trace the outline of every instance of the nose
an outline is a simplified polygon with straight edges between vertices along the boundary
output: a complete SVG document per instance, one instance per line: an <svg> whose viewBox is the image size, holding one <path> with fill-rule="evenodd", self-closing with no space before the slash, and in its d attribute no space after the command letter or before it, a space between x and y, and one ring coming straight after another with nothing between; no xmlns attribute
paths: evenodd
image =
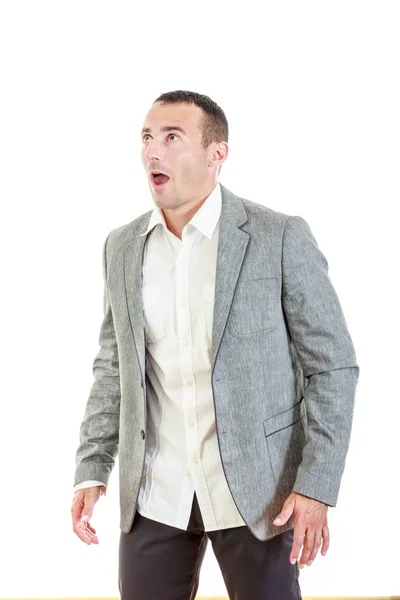
<svg viewBox="0 0 400 600"><path fill-rule="evenodd" d="M144 152L144 156L149 163L152 160L157 160L162 161L163 157L163 153L158 144L156 140L153 140L148 143L146 148Z"/></svg>

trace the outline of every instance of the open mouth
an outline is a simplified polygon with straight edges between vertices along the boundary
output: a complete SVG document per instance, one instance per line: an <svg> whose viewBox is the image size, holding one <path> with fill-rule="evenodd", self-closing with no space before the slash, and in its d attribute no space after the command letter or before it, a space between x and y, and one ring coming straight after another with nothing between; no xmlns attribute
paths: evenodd
<svg viewBox="0 0 400 600"><path fill-rule="evenodd" d="M152 173L151 176L151 180L153 184L154 187L159 188L165 186L168 182L170 178L166 175L161 173L157 174L158 173Z"/></svg>

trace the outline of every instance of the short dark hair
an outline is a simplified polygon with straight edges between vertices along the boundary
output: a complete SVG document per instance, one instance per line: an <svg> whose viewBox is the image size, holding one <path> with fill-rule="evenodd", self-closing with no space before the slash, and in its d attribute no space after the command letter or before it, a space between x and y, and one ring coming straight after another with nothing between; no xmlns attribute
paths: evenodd
<svg viewBox="0 0 400 600"><path fill-rule="evenodd" d="M194 92L182 90L177 90L164 93L155 100L153 104L157 102L165 104L184 103L191 104L195 104L201 108L203 112L203 116L200 122L200 128L202 132L202 147L206 149L213 142L220 142L224 141L228 144L229 130L227 119L223 110L208 96ZM222 166L220 165L219 172Z"/></svg>

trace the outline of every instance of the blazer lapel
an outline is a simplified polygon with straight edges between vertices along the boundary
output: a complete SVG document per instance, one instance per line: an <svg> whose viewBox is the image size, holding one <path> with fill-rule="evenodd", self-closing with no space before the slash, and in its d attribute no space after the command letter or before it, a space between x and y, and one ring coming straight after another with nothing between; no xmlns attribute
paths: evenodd
<svg viewBox="0 0 400 600"><path fill-rule="evenodd" d="M213 371L218 350L226 324L245 253L250 237L248 233L239 227L247 222L247 216L242 200L221 184L222 201L219 239L217 253L214 306L211 363L211 373Z"/></svg>

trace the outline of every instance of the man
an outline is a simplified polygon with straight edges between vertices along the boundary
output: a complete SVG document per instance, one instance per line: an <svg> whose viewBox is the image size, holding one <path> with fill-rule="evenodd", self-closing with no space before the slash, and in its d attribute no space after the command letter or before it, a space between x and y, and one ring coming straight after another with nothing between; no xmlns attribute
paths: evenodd
<svg viewBox="0 0 400 600"><path fill-rule="evenodd" d="M280 213L255 202L236 196L216 180L228 153L228 125L223 111L208 96L177 90L160 96L146 115L141 137L143 162L156 208L109 233L103 247L104 291L104 318L100 332L100 349L93 363L94 380L80 431L80 444L76 454L75 493L72 508L73 530L85 543L98 543L95 529L89 524L95 502L105 490L118 452L119 456L120 506L119 589L123 600L194 599L207 542L210 538L230 597L240 600L289 600L301 598L298 569L313 562L319 549L324 556L329 546L328 506L335 506L349 444L359 367L339 301L328 275L328 264L304 218Z"/></svg>

